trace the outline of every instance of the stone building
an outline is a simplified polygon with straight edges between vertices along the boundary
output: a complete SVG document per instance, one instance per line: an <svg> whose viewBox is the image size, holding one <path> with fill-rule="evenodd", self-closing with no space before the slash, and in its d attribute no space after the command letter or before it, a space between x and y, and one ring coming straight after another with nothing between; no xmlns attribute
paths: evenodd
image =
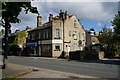
<svg viewBox="0 0 120 80"><path fill-rule="evenodd" d="M76 15L68 15L67 11L63 12L64 11L60 10L59 16L53 16L53 14L50 14L49 17L49 21L43 24L42 23L42 16L38 16L37 19L37 28L32 29L34 30L29 31L28 39L27 40L27 44L26 44L28 49L28 53L31 55L38 56L57 57L63 56L67 56L69 55L68 52L73 51L81 50L82 51L86 45L86 34L84 29L81 25Z"/></svg>
<svg viewBox="0 0 120 80"><path fill-rule="evenodd" d="M91 36L93 35L91 35L89 30L85 30L86 32L86 46L87 48L91 46L92 44Z"/></svg>
<svg viewBox="0 0 120 80"><path fill-rule="evenodd" d="M21 31L20 30L16 30L15 33L13 33L9 34L8 39L8 46L9 52L14 52L12 51L16 52L14 51L19 49L21 52L25 47L26 49L26 38L28 37L28 33L27 32L32 29L27 26L25 30ZM3 35L2 42L2 47L4 51L5 45L5 39ZM24 34L24 35L23 36L23 34ZM22 36L21 37L21 35L22 35ZM14 49L13 50L13 48L14 48ZM18 50L18 52L19 52L19 51ZM8 52L8 54L9 54L9 53Z"/></svg>

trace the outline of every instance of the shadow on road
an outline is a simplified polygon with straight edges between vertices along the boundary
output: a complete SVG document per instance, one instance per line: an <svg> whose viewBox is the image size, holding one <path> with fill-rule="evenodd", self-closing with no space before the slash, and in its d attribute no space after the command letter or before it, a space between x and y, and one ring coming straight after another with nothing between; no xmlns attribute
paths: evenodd
<svg viewBox="0 0 120 80"><path fill-rule="evenodd" d="M108 64L116 65L120 65L120 58L119 60L113 59L110 59L106 60L75 60L73 61L82 62L91 63L95 63Z"/></svg>

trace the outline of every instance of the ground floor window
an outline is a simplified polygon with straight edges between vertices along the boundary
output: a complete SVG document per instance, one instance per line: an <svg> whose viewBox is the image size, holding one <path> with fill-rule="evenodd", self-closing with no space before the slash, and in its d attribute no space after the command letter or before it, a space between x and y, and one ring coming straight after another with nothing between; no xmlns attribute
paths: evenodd
<svg viewBox="0 0 120 80"><path fill-rule="evenodd" d="M37 47L29 47L28 50L28 54L31 56L37 56L37 49L38 51Z"/></svg>
<svg viewBox="0 0 120 80"><path fill-rule="evenodd" d="M47 44L43 45L43 52L45 52L50 53L51 49L51 45Z"/></svg>
<svg viewBox="0 0 120 80"><path fill-rule="evenodd" d="M55 47L55 51L60 51L60 44L56 44Z"/></svg>

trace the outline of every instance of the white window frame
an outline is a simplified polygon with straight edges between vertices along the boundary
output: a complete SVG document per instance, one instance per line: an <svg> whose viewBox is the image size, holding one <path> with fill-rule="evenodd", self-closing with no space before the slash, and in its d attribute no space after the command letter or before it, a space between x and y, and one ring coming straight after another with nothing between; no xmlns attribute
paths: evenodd
<svg viewBox="0 0 120 80"><path fill-rule="evenodd" d="M85 40L85 33L82 33L82 40Z"/></svg>
<svg viewBox="0 0 120 80"><path fill-rule="evenodd" d="M31 37L33 41L34 39L35 41L35 33L33 33Z"/></svg>
<svg viewBox="0 0 120 80"><path fill-rule="evenodd" d="M55 50L56 51L60 51L60 44L55 44ZM59 47L59 49L56 48L58 45Z"/></svg>
<svg viewBox="0 0 120 80"><path fill-rule="evenodd" d="M55 29L55 38L58 39L60 38L60 29Z"/></svg>
<svg viewBox="0 0 120 80"><path fill-rule="evenodd" d="M76 39L77 41L77 34L75 30L73 36L75 41Z"/></svg>

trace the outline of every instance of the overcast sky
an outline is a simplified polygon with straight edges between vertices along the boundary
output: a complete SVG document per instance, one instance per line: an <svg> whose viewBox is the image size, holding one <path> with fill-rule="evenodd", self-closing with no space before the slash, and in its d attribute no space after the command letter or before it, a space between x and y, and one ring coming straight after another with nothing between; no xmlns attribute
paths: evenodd
<svg viewBox="0 0 120 80"><path fill-rule="evenodd" d="M103 26L106 25L108 27L112 27L112 23L111 25L110 21L113 20L115 14L117 14L118 8L118 2L105 2L101 1L103 2L98 1L100 2L95 2L94 0L91 2L87 2L87 0L86 0L83 2L54 2L54 0L52 0L49 2L45 2L45 0L42 1L44 2L34 2L33 0L32 5L33 6L37 7L39 12L42 17L42 23L44 23L48 21L48 17L50 13L54 15L54 16L59 15L59 11L61 10L66 11L68 11L69 16L70 15L75 14L80 21L80 22L84 27L85 29L89 30L91 28L95 28L96 31L100 31ZM16 24L12 24L12 32L13 32L17 29L23 30L27 27L26 26L32 27L30 28L35 28L37 26L37 22L36 20L37 14L31 14L33 13L25 14L24 9L19 16L20 20L21 18L22 23ZM115 0L111 0L109 1L113 1Z"/></svg>

